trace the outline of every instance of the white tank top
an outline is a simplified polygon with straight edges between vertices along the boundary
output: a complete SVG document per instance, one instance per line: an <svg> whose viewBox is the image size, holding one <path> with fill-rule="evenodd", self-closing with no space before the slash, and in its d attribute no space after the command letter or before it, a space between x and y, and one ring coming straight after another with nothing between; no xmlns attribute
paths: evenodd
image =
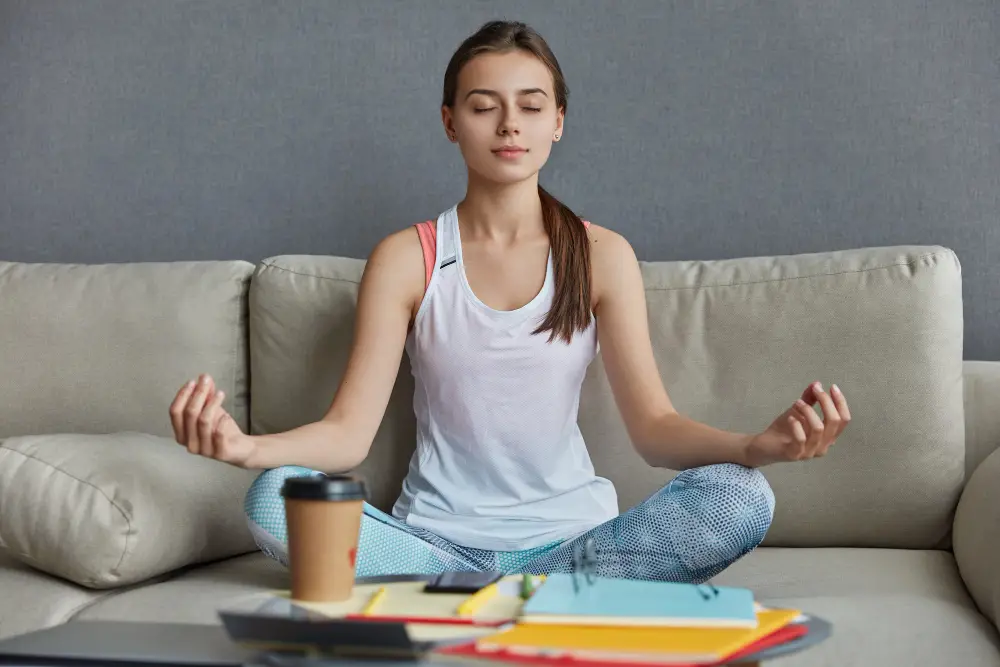
<svg viewBox="0 0 1000 667"><path fill-rule="evenodd" d="M392 515L412 526L426 529L460 546L498 551L529 549L577 535L618 515L616 491L610 481L596 475L577 421L580 391L586 370L598 351L595 322L568 343L558 337L549 343L549 332L532 335L551 307L554 288L554 271L550 252L542 290L527 304L513 311L496 311L479 300L468 285L463 261L456 205L437 219L436 260L406 345L415 382L414 404L418 442Z"/></svg>

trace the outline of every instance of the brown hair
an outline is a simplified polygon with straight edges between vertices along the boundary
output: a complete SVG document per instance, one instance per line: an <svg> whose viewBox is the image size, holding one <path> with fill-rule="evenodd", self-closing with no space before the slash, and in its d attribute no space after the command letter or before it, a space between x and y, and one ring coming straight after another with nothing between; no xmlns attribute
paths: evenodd
<svg viewBox="0 0 1000 667"><path fill-rule="evenodd" d="M545 319L534 333L550 332L549 341L561 336L568 344L576 330L584 331L591 321L591 285L590 250L587 232L582 221L574 212L539 185L538 191L541 202L545 229L550 241L553 259L555 290L552 306ZM458 83L458 75L463 66L479 54L521 50L531 53L547 66L552 74L556 106L565 110L569 91L557 59L541 36L526 24L518 22L494 21L485 24L461 44L452 57L445 71L443 94L443 106L454 107Z"/></svg>

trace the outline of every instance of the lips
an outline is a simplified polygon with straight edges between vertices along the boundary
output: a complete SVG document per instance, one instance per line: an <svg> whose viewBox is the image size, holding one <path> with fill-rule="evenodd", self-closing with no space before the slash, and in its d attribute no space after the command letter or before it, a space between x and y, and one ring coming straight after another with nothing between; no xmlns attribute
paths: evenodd
<svg viewBox="0 0 1000 667"><path fill-rule="evenodd" d="M491 151L496 155L505 158L515 158L525 154L528 150L519 146L512 145L508 146L504 146Z"/></svg>

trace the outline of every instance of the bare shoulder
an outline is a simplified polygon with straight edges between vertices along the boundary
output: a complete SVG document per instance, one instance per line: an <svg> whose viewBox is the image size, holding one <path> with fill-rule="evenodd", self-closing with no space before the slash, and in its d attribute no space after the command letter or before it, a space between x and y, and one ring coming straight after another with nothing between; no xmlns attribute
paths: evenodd
<svg viewBox="0 0 1000 667"><path fill-rule="evenodd" d="M391 233L380 240L371 254L370 258L389 259L405 261L408 259L422 261L422 252L418 235L414 226L410 226Z"/></svg>
<svg viewBox="0 0 1000 667"><path fill-rule="evenodd" d="M610 259L620 259L621 254L635 256L630 244L621 234L605 227L591 223L588 228L591 246L592 261L606 261Z"/></svg>
<svg viewBox="0 0 1000 667"><path fill-rule="evenodd" d="M592 281L592 292L595 305L600 302L602 295L621 289L623 282L631 279L638 268L638 262L633 248L624 236L610 229L591 223L588 229L590 241Z"/></svg>
<svg viewBox="0 0 1000 667"><path fill-rule="evenodd" d="M413 225L390 234L379 241L367 260L363 282L374 283L382 294L391 293L405 300L408 304L419 301L423 297L424 279L424 264L422 247L417 233Z"/></svg>

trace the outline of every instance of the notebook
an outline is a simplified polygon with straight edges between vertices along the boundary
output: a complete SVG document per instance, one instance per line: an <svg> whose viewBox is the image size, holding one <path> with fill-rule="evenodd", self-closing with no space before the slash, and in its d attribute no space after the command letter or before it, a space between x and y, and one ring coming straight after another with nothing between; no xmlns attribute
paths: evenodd
<svg viewBox="0 0 1000 667"><path fill-rule="evenodd" d="M632 627L572 625L523 624L478 640L475 647L481 652L503 651L513 655L565 657L579 660L640 663L685 664L717 663L791 623L801 612L790 609L776 609L757 611L758 624L755 628Z"/></svg>
<svg viewBox="0 0 1000 667"><path fill-rule="evenodd" d="M566 625L669 626L682 627L732 627L753 628L758 625L753 594L749 589L721 586L716 588L680 583L594 577L589 584L580 578L578 591L574 589L573 574L551 574L522 607L519 620L523 623L540 623Z"/></svg>

